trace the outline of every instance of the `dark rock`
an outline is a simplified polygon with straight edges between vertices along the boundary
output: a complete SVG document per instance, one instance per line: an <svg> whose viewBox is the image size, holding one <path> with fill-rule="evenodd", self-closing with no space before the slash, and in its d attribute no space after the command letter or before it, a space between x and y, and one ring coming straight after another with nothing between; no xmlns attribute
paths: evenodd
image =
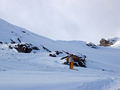
<svg viewBox="0 0 120 90"><path fill-rule="evenodd" d="M18 52L25 53L29 53L33 50L32 49L29 44L17 44L16 46L15 44L15 48Z"/></svg>
<svg viewBox="0 0 120 90"><path fill-rule="evenodd" d="M25 33L27 32L23 31L21 32Z"/></svg>
<svg viewBox="0 0 120 90"><path fill-rule="evenodd" d="M0 40L0 44L3 44L2 40L1 42Z"/></svg>
<svg viewBox="0 0 120 90"><path fill-rule="evenodd" d="M105 71L103 68L102 71Z"/></svg>
<svg viewBox="0 0 120 90"><path fill-rule="evenodd" d="M11 44L15 44L16 42L14 40L10 39L11 40Z"/></svg>
<svg viewBox="0 0 120 90"><path fill-rule="evenodd" d="M100 46L109 46L114 44L112 42L107 40L103 38L100 40Z"/></svg>
<svg viewBox="0 0 120 90"><path fill-rule="evenodd" d="M57 51L54 52L56 53L52 53L48 55L52 57L57 57L57 55L62 54L63 54L63 52Z"/></svg>
<svg viewBox="0 0 120 90"><path fill-rule="evenodd" d="M97 46L91 42L87 43L86 45L92 48L97 48Z"/></svg>
<svg viewBox="0 0 120 90"><path fill-rule="evenodd" d="M41 50L37 47L35 46L31 48L34 50Z"/></svg>
<svg viewBox="0 0 120 90"><path fill-rule="evenodd" d="M10 45L9 44L9 49L13 49L14 48Z"/></svg>
<svg viewBox="0 0 120 90"><path fill-rule="evenodd" d="M11 33L14 33L12 30Z"/></svg>
<svg viewBox="0 0 120 90"><path fill-rule="evenodd" d="M64 62L65 65L69 65L69 63L68 62Z"/></svg>
<svg viewBox="0 0 120 90"><path fill-rule="evenodd" d="M53 57L57 57L56 56L55 54L49 54L49 56Z"/></svg>
<svg viewBox="0 0 120 90"><path fill-rule="evenodd" d="M20 44L21 42L21 41L18 37L17 39L19 42Z"/></svg>
<svg viewBox="0 0 120 90"><path fill-rule="evenodd" d="M43 46L42 46L44 50L48 51L46 52L51 52L49 49Z"/></svg>
<svg viewBox="0 0 120 90"><path fill-rule="evenodd" d="M63 54L63 52L58 51L54 51L56 52L56 55Z"/></svg>

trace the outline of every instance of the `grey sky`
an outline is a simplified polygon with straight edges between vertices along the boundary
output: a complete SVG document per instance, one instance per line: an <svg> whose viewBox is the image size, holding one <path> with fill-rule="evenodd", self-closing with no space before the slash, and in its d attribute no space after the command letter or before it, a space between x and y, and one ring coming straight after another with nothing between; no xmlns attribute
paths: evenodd
<svg viewBox="0 0 120 90"><path fill-rule="evenodd" d="M13 24L23 27L30 30L31 31L44 36L57 40L79 40L97 42L100 38L105 37L109 37L120 36L120 0L0 0L0 18L2 18L8 21Z"/></svg>

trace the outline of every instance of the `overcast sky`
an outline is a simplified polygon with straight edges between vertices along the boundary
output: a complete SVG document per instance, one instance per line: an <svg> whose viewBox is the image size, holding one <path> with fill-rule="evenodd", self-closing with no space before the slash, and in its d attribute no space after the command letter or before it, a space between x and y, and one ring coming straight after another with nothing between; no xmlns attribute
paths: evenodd
<svg viewBox="0 0 120 90"><path fill-rule="evenodd" d="M4 19L11 23L16 25L30 30L31 31L46 37L56 40L80 40L87 41L98 42L99 39L103 37L111 37L120 36L120 0L0 0L0 18Z"/></svg>

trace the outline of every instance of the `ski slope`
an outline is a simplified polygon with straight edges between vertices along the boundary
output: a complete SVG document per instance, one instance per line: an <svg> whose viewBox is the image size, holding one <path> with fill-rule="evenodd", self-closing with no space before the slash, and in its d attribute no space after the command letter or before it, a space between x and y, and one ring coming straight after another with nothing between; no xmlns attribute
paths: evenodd
<svg viewBox="0 0 120 90"><path fill-rule="evenodd" d="M0 90L118 90L120 87L120 51L119 47L101 47L99 45L97 49L96 49L86 46L86 42L80 41L55 41L35 34L30 32L29 31L19 27L13 25L1 19L0 20L0 41L5 42L5 43L0 45ZM79 54L83 54L87 56L87 68L78 67L74 67L74 70L69 70L69 66L63 64L64 60L60 60L60 58L65 55L64 54L58 57L49 57L50 53L43 50L41 46L42 44L52 51L58 50L62 51L63 50L67 51L71 53L79 55ZM8 48L8 44L4 44L6 43L10 44L10 39L14 40L17 44L18 43L20 42L16 38L20 38L21 41L26 43L31 43L36 46L37 46L41 49L35 53L30 53L26 54L22 53L18 53L15 49L10 49ZM25 33L21 32L23 31L27 33ZM11 33L11 31L13 32L15 33Z"/></svg>

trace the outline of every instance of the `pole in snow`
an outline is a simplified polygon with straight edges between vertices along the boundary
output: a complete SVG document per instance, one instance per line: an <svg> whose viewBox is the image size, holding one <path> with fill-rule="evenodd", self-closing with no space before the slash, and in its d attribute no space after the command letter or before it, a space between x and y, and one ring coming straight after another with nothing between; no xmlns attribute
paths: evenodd
<svg viewBox="0 0 120 90"><path fill-rule="evenodd" d="M69 58L70 65L69 63L69 69L73 70L73 63L74 65L73 61L74 63L72 56Z"/></svg>
<svg viewBox="0 0 120 90"><path fill-rule="evenodd" d="M73 62L70 62L69 69L73 70Z"/></svg>

